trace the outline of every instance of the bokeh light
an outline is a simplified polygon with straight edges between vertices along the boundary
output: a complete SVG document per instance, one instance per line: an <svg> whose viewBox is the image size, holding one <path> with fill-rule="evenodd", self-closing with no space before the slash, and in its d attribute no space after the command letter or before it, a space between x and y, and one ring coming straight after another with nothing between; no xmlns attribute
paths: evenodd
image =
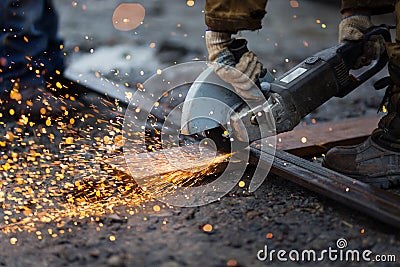
<svg viewBox="0 0 400 267"><path fill-rule="evenodd" d="M122 3L115 9L113 14L112 21L114 28L121 31L130 31L135 29L141 25L145 17L145 8L141 4L135 3Z"/></svg>

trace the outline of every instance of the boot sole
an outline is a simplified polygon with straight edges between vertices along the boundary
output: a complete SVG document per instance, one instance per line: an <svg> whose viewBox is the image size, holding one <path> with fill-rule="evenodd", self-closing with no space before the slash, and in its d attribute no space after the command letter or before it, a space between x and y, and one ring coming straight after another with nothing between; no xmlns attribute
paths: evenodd
<svg viewBox="0 0 400 267"><path fill-rule="evenodd" d="M395 187L399 185L400 185L400 175L393 175L374 177L367 177L359 175L349 174L341 172L333 168L331 168L323 159L322 166L324 167L335 171L360 181L364 183L378 187L382 189L387 189Z"/></svg>
<svg viewBox="0 0 400 267"><path fill-rule="evenodd" d="M396 175L391 175L383 177L371 177L367 178L360 176L353 176L355 175L351 176L351 177L356 179L362 182L378 187L383 189L387 189L395 187L399 185L400 183L400 176Z"/></svg>

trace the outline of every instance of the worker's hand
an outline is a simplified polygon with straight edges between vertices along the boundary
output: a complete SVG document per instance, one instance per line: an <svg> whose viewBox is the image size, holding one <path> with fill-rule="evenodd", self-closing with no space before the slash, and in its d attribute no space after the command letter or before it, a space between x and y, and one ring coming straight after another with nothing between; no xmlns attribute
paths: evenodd
<svg viewBox="0 0 400 267"><path fill-rule="evenodd" d="M215 72L221 79L231 84L234 88L238 95L242 97L246 100L259 100L263 98L263 94L262 93L255 83L259 78L262 69L262 65L257 58L253 52L249 51L244 54L237 65L233 67L217 61Z"/></svg>
<svg viewBox="0 0 400 267"><path fill-rule="evenodd" d="M339 25L339 42L348 41L357 41L362 39L366 30L376 25L371 22L370 16L361 14L357 15L351 15L343 19ZM378 59L380 55L384 52L385 48L385 42L383 37L379 35L371 36L371 37L366 43L363 50L363 55L358 58L353 68L358 69L364 66L371 64L372 60Z"/></svg>
<svg viewBox="0 0 400 267"><path fill-rule="evenodd" d="M261 71L263 67L262 65L258 60L257 56L251 51L247 52L243 55L238 63L236 63L234 56L228 49L229 46L234 40L229 33L222 33L220 32L206 31L206 43L209 54L209 60L216 63L215 72L222 80L231 84L240 96L247 100L259 100L263 98L263 95L259 88L254 83L259 79Z"/></svg>

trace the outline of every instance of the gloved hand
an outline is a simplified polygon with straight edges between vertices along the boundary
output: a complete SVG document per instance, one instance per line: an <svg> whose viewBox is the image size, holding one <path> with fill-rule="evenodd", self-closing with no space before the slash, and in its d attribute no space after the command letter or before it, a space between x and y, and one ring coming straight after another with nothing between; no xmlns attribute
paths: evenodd
<svg viewBox="0 0 400 267"><path fill-rule="evenodd" d="M229 51L228 47L234 40L229 33L216 32L212 31L206 31L206 44L209 55L209 60L212 62L217 63L215 70L216 74L223 80L231 84L240 96L247 100L258 100L263 99L263 95L259 88L254 84L258 80L263 67L263 65L258 60L257 56L251 51L247 52L243 55L238 63L235 62L234 55Z"/></svg>
<svg viewBox="0 0 400 267"><path fill-rule="evenodd" d="M345 41L357 41L362 39L365 31L371 27L375 26L371 21L370 16L366 15L358 14L360 15L351 15L343 19L342 20L339 25L339 43ZM385 48L385 43L384 38L380 35L374 35L367 41L364 47L363 55L358 58L353 68L358 69L364 66L371 64L372 60L376 59L384 52Z"/></svg>

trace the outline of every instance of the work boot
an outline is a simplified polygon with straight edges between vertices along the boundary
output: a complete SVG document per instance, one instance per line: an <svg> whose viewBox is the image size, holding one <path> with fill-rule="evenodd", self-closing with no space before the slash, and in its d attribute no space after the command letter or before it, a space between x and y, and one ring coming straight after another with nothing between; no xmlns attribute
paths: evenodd
<svg viewBox="0 0 400 267"><path fill-rule="evenodd" d="M384 134L382 129L376 129L368 139L361 144L353 146L343 146L335 147L328 151L323 161L323 166L361 181L372 185L386 189L398 185L400 182L400 150L393 150L382 145L379 140L383 137Z"/></svg>
<svg viewBox="0 0 400 267"><path fill-rule="evenodd" d="M400 73L400 69L389 63L389 70L391 78L384 78L376 84L376 88L380 89L383 85L387 85L386 93L381 106L382 111L387 105L387 115L380 120L378 126L367 140L361 144L353 146L344 146L332 148L326 155L323 161L323 166L357 179L363 182L386 189L400 184L400 85L400 78L398 81L393 77L400 77L400 75L393 75L393 73Z"/></svg>

